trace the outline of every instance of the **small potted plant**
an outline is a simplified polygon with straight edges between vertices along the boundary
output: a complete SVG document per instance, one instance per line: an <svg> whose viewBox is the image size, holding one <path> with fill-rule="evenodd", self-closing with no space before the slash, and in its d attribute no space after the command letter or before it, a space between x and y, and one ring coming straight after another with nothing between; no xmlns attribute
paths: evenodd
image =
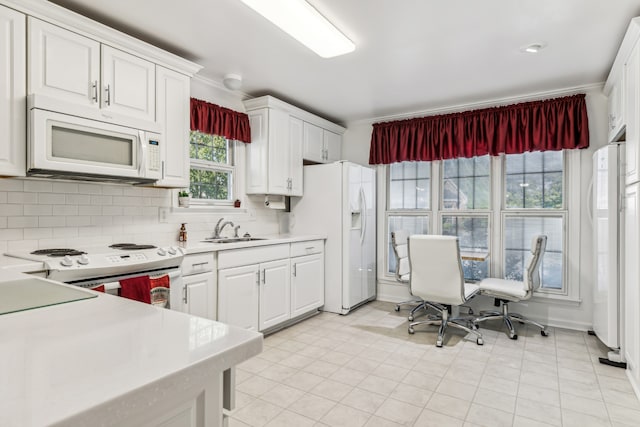
<svg viewBox="0 0 640 427"><path fill-rule="evenodd" d="M179 207L189 207L190 200L190 196L188 192L186 191L179 191L178 195L178 199Z"/></svg>

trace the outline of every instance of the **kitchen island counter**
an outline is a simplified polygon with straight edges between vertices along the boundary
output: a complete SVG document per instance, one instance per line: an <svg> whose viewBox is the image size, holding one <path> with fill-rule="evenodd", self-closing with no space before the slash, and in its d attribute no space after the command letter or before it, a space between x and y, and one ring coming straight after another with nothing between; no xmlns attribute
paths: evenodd
<svg viewBox="0 0 640 427"><path fill-rule="evenodd" d="M76 426L131 426L172 424L217 426L222 422L223 372L259 353L262 348L262 335L221 323L104 294L93 298L9 314L0 316L0 369L3 378L0 390L0 426L30 426L53 425ZM22 279L29 276L4 270L1 281Z"/></svg>

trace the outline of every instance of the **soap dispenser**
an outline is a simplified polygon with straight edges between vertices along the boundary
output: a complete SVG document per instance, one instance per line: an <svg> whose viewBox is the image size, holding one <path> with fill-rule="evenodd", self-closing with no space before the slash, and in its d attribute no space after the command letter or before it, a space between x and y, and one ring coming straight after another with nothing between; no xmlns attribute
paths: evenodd
<svg viewBox="0 0 640 427"><path fill-rule="evenodd" d="M178 241L184 243L186 243L187 239L187 236L186 223L182 223L179 232L179 236Z"/></svg>

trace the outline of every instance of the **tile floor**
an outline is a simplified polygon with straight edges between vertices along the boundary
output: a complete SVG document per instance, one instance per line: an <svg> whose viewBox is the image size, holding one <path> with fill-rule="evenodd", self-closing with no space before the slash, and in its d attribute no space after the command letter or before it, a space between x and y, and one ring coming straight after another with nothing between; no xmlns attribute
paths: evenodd
<svg viewBox="0 0 640 427"><path fill-rule="evenodd" d="M481 346L465 339L463 332L450 335L443 348L435 348L435 327L411 336L407 333L406 310L396 314L391 303L373 302L346 316L323 313L265 338L263 353L237 367L237 405L229 421L230 427L293 426L439 426L531 427L536 426L640 426L640 405L622 369L600 365L597 358L606 351L596 338L581 332L551 328L549 337L541 337L539 330L518 325L519 340L510 340L503 331L487 329L491 327L500 328L499 323L482 326L485 344Z"/></svg>

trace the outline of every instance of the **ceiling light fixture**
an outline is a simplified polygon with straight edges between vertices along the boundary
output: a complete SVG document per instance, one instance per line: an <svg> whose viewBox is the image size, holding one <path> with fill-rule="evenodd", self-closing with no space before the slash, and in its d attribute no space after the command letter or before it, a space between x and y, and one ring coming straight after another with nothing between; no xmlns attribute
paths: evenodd
<svg viewBox="0 0 640 427"><path fill-rule="evenodd" d="M532 43L520 49L524 52L534 54L539 52L541 50L546 47L546 45L542 43Z"/></svg>
<svg viewBox="0 0 640 427"><path fill-rule="evenodd" d="M323 58L329 58L352 52L356 45L343 34L330 22L305 0L240 0L244 3Z"/></svg>
<svg viewBox="0 0 640 427"><path fill-rule="evenodd" d="M242 84L242 78L240 75L236 74L226 74L223 78L223 84L227 89L232 90L238 90L241 88Z"/></svg>

